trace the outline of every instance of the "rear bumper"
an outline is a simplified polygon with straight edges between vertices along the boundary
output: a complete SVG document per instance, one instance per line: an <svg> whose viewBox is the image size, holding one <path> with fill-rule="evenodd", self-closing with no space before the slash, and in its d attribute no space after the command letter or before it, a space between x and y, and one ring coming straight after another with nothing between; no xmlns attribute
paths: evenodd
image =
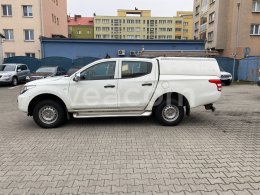
<svg viewBox="0 0 260 195"><path fill-rule="evenodd" d="M257 80L257 84L260 88L260 79L258 82Z"/></svg>

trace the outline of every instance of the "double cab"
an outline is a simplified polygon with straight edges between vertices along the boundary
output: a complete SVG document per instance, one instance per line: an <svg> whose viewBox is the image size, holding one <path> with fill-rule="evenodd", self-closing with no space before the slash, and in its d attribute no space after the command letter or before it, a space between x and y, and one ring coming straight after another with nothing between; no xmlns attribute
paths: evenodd
<svg viewBox="0 0 260 195"><path fill-rule="evenodd" d="M185 115L190 115L190 109L200 106L204 106L208 109L214 110L213 104L221 98L221 91L222 87L220 77L221 75L217 60L208 58L189 58L162 57L154 59L134 58L115 58L100 60L85 66L70 76L61 76L48 78L27 83L22 90L18 98L18 105L20 110L33 117L35 122L42 128L54 128L63 124L70 117L79 118L110 117L149 116L153 114L160 123L167 126L174 126L180 123L183 119Z"/></svg>

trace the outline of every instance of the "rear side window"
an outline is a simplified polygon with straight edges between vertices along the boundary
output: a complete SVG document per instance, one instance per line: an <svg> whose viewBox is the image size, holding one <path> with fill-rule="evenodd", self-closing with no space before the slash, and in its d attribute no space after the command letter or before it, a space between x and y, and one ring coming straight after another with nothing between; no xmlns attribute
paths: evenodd
<svg viewBox="0 0 260 195"><path fill-rule="evenodd" d="M147 75L151 73L152 69L152 63L148 62L134 61L124 61L123 60L121 69L122 75L122 79L131 78L139 77Z"/></svg>

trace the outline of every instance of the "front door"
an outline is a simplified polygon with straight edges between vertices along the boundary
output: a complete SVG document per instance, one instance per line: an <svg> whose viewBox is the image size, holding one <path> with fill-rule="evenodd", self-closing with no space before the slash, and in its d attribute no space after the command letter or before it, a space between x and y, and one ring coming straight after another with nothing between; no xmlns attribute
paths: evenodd
<svg viewBox="0 0 260 195"><path fill-rule="evenodd" d="M106 61L97 64L88 66L85 70L80 73L80 81L76 82L72 77L70 84L69 93L72 109L79 110L89 110L112 109L117 109L117 79L115 79L116 67L116 61Z"/></svg>
<svg viewBox="0 0 260 195"><path fill-rule="evenodd" d="M120 69L119 67L120 75L121 79L119 79L118 84L118 105L119 109L124 110L144 110L151 98L153 94L157 80L156 74L157 69L156 64L152 61L145 61L125 60L127 61L122 60L120 64Z"/></svg>

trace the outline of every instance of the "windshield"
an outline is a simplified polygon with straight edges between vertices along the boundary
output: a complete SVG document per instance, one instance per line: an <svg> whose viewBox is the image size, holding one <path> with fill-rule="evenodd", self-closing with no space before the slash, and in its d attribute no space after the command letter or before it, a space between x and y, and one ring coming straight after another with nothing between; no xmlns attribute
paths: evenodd
<svg viewBox="0 0 260 195"><path fill-rule="evenodd" d="M0 65L0 71L15 71L16 66L14 65L6 65L2 64L4 65Z"/></svg>
<svg viewBox="0 0 260 195"><path fill-rule="evenodd" d="M35 71L38 73L42 72L47 73L55 73L56 69L56 67L41 67L43 68L39 68L39 69Z"/></svg>

